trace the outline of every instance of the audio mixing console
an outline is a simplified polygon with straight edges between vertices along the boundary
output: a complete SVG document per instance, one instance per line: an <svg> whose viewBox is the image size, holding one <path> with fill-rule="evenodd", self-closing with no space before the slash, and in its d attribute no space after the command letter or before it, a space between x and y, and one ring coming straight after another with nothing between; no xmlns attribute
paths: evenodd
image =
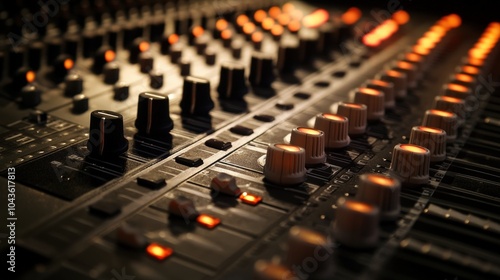
<svg viewBox="0 0 500 280"><path fill-rule="evenodd" d="M484 15L477 21L460 12L429 12L408 1L389 1L368 6L330 1L232 0L50 1L14 1L0 4L0 198L2 202L0 240L5 279L346 279L500 279L500 106L499 81L500 23Z"/></svg>

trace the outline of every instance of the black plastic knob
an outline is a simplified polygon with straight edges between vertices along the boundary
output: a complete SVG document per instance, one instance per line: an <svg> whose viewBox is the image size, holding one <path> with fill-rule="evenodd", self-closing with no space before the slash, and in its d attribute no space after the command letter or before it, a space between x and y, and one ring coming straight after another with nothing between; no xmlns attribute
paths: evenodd
<svg viewBox="0 0 500 280"><path fill-rule="evenodd" d="M286 41L281 44L278 49L277 67L280 73L286 74L293 73L296 68L298 64L299 58L299 47L298 42L292 41Z"/></svg>
<svg viewBox="0 0 500 280"><path fill-rule="evenodd" d="M114 60L116 56L115 52L109 47L107 46L103 46L98 50L94 56L94 61L92 67L92 71L96 74L101 74L103 71L104 66L108 63L114 61Z"/></svg>
<svg viewBox="0 0 500 280"><path fill-rule="evenodd" d="M72 101L73 105L72 112L76 114L80 114L86 112L89 108L89 98L87 97L83 94L79 94L74 96Z"/></svg>
<svg viewBox="0 0 500 280"><path fill-rule="evenodd" d="M274 65L272 56L261 52L255 52L252 56L251 60L249 80L251 85L258 88L270 88L272 83L275 79L274 69Z"/></svg>
<svg viewBox="0 0 500 280"><path fill-rule="evenodd" d="M83 37L82 51L83 57L87 58L92 57L103 43L104 35L104 31L102 30L89 30L84 32Z"/></svg>
<svg viewBox="0 0 500 280"><path fill-rule="evenodd" d="M139 55L139 64L140 72L143 73L148 73L153 69L154 65L154 60L153 56L149 53L143 53Z"/></svg>
<svg viewBox="0 0 500 280"><path fill-rule="evenodd" d="M22 48L12 48L9 52L8 62L8 66L9 74L12 75L16 73L20 68L22 68L24 63L25 49L21 47Z"/></svg>
<svg viewBox="0 0 500 280"><path fill-rule="evenodd" d="M173 122L169 114L169 100L168 96L162 95L157 93L143 92L139 96L137 115L135 126L141 134L151 136L160 136L168 134L173 127Z"/></svg>
<svg viewBox="0 0 500 280"><path fill-rule="evenodd" d="M89 136L89 139L87 143L87 147L91 156L103 158L109 158L116 157L126 152L128 148L128 142L124 136L123 116L121 114L110 111L100 110L96 110L91 113Z"/></svg>
<svg viewBox="0 0 500 280"><path fill-rule="evenodd" d="M210 111L214 108L214 103L211 98L210 94L211 90L210 81L206 79L191 76L187 76L184 80L182 99L180 103L180 108L181 106L183 116L208 116Z"/></svg>
<svg viewBox="0 0 500 280"><path fill-rule="evenodd" d="M41 90L36 86L32 84L29 84L22 88L21 93L21 102L23 106L28 107L34 107L41 103Z"/></svg>
<svg viewBox="0 0 500 280"><path fill-rule="evenodd" d="M70 56L65 54L60 54L56 59L53 65L52 80L56 82L57 83L62 82L69 73L69 72L74 66L74 61Z"/></svg>
<svg viewBox="0 0 500 280"><path fill-rule="evenodd" d="M120 69L119 65L115 62L105 63L103 70L104 78L104 83L109 84L114 84L119 81L120 73Z"/></svg>
<svg viewBox="0 0 500 280"><path fill-rule="evenodd" d="M164 82L164 78L163 73L157 70L153 70L149 73L150 81L150 87L154 89L158 89L162 87L163 87Z"/></svg>
<svg viewBox="0 0 500 280"><path fill-rule="evenodd" d="M134 40L129 49L129 62L132 64L138 63L140 54L149 50L150 46L150 43L145 40L141 38L138 38Z"/></svg>
<svg viewBox="0 0 500 280"><path fill-rule="evenodd" d="M27 67L21 67L15 74L13 78L13 82L12 87L14 95L15 94L27 85L34 82L35 81L36 75L34 71Z"/></svg>
<svg viewBox="0 0 500 280"><path fill-rule="evenodd" d="M65 79L65 95L69 97L72 97L76 95L81 93L83 90L83 77L78 74L69 74Z"/></svg>
<svg viewBox="0 0 500 280"><path fill-rule="evenodd" d="M59 55L62 54L62 40L59 38L52 37L47 40L46 45L46 57L47 65L51 65L52 62L56 60Z"/></svg>
<svg viewBox="0 0 500 280"><path fill-rule="evenodd" d="M241 64L230 62L226 62L222 64L220 74L220 81L217 90L219 94L219 99L232 100L243 100L243 96L248 92L248 88L245 76L245 68Z"/></svg>
<svg viewBox="0 0 500 280"><path fill-rule="evenodd" d="M40 41L37 41L32 43L29 47L28 52L28 66L34 70L38 70L41 66L41 62L44 44Z"/></svg>

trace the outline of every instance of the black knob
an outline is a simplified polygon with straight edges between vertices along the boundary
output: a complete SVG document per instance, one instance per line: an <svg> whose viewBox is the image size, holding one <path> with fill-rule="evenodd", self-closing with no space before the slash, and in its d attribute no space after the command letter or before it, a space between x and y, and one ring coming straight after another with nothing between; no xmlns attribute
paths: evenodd
<svg viewBox="0 0 500 280"><path fill-rule="evenodd" d="M177 64L180 59L182 56L183 50L185 47L184 45L180 44L175 44L170 47L169 56L170 56L170 60L172 64Z"/></svg>
<svg viewBox="0 0 500 280"><path fill-rule="evenodd" d="M104 34L103 30L87 30L89 31L85 31L83 35L83 39L82 50L83 57L87 58L92 57L103 43Z"/></svg>
<svg viewBox="0 0 500 280"><path fill-rule="evenodd" d="M216 61L216 53L213 49L209 48L208 47L205 51L205 61L206 65L211 66L215 65Z"/></svg>
<svg viewBox="0 0 500 280"><path fill-rule="evenodd" d="M232 62L226 62L222 64L220 74L220 81L217 90L219 94L219 99L242 100L244 95L248 92L248 88L245 76L245 68L240 64Z"/></svg>
<svg viewBox="0 0 500 280"><path fill-rule="evenodd" d="M156 89L162 88L164 81L163 73L159 71L154 70L149 73L150 81L150 87Z"/></svg>
<svg viewBox="0 0 500 280"><path fill-rule="evenodd" d="M36 77L36 75L34 71L29 68L25 67L21 67L15 74L13 80L12 88L14 92L13 93L17 94L17 92L27 85L34 82Z"/></svg>
<svg viewBox="0 0 500 280"><path fill-rule="evenodd" d="M160 52L163 54L169 54L171 46L179 42L179 37L178 35L174 33L175 34L167 34L162 37L160 41Z"/></svg>
<svg viewBox="0 0 500 280"><path fill-rule="evenodd" d="M208 116L210 111L214 108L214 103L212 100L210 95L211 91L210 81L206 79L191 76L187 76L184 80L182 99L180 103L180 108L181 106L183 116Z"/></svg>
<svg viewBox="0 0 500 280"><path fill-rule="evenodd" d="M251 86L259 88L270 88L272 83L275 79L273 59L272 56L261 52L256 52L252 55L251 62L249 79Z"/></svg>
<svg viewBox="0 0 500 280"><path fill-rule="evenodd" d="M152 55L150 53L146 52L147 53L141 53L139 57L139 61L140 71L142 73L149 73L153 68L154 63L154 59Z"/></svg>
<svg viewBox="0 0 500 280"><path fill-rule="evenodd" d="M181 58L178 63L180 70L180 75L184 77L190 75L191 69L191 60L185 58Z"/></svg>
<svg viewBox="0 0 500 280"><path fill-rule="evenodd" d="M110 111L100 110L91 112L89 139L87 143L87 147L91 156L100 157L116 157L127 151L128 147L128 141L125 139L124 134L123 117L121 114Z"/></svg>
<svg viewBox="0 0 500 280"><path fill-rule="evenodd" d="M298 64L299 57L299 44L295 41L285 41L279 46L278 51L277 67L280 72L286 74L293 73L296 68Z"/></svg>
<svg viewBox="0 0 500 280"><path fill-rule="evenodd" d="M71 58L76 59L78 55L78 49L80 37L78 34L74 33L70 34L67 34L64 38L64 53L68 54Z"/></svg>
<svg viewBox="0 0 500 280"><path fill-rule="evenodd" d="M165 30L165 18L162 16L156 16L151 20L150 25L150 41L153 42L158 42L160 39Z"/></svg>
<svg viewBox="0 0 500 280"><path fill-rule="evenodd" d="M119 65L115 62L109 62L111 63L106 63L104 66L103 73L104 71L104 83L109 84L114 84L117 82L118 82L120 75L120 69Z"/></svg>
<svg viewBox="0 0 500 280"><path fill-rule="evenodd" d="M173 122L169 115L169 100L168 96L149 92L144 92L139 95L137 118L135 122L135 126L139 131L139 133L151 136L159 136L168 134L173 127Z"/></svg>
<svg viewBox="0 0 500 280"><path fill-rule="evenodd" d="M73 102L72 100L73 105L72 112L76 114L80 114L86 112L89 108L89 98L87 97L83 94L78 94L73 97Z"/></svg>
<svg viewBox="0 0 500 280"><path fill-rule="evenodd" d="M74 67L74 61L70 56L65 54L62 54L58 56L53 65L52 80L58 83L63 81L68 74L70 70Z"/></svg>
<svg viewBox="0 0 500 280"><path fill-rule="evenodd" d="M8 66L9 74L12 75L16 73L19 69L23 67L24 63L25 50L22 48L12 48L9 52L9 57Z"/></svg>
<svg viewBox="0 0 500 280"><path fill-rule="evenodd" d="M65 95L69 97L72 97L76 95L81 93L83 90L83 78L78 74L70 74L66 76L65 81Z"/></svg>
<svg viewBox="0 0 500 280"><path fill-rule="evenodd" d="M21 102L23 106L28 107L34 107L41 103L41 90L34 85L33 84L29 84L25 86L24 86L21 91Z"/></svg>
<svg viewBox="0 0 500 280"><path fill-rule="evenodd" d="M299 35L299 59L300 63L307 64L312 63L315 55L317 54L318 50L317 45L318 47L318 42L319 36L317 31L312 29L302 29Z"/></svg>
<svg viewBox="0 0 500 280"><path fill-rule="evenodd" d="M140 29L137 25L133 23L128 23L123 29L123 48L128 48L133 44L134 40L141 36L142 36L142 31L140 31Z"/></svg>
<svg viewBox="0 0 500 280"><path fill-rule="evenodd" d="M43 50L43 44L41 41L37 41L31 44L30 45L28 51L28 66L34 70L39 70L41 66L41 62Z"/></svg>
<svg viewBox="0 0 500 280"><path fill-rule="evenodd" d="M122 101L126 100L129 96L129 85L121 83L119 83L115 85L113 89L114 93L114 100L121 101Z"/></svg>
<svg viewBox="0 0 500 280"><path fill-rule="evenodd" d="M46 46L46 57L47 65L51 65L52 62L56 60L59 55L62 54L62 41L61 39L56 37L52 37L52 38L47 39Z"/></svg>
<svg viewBox="0 0 500 280"><path fill-rule="evenodd" d="M45 112L40 110L36 110L32 112L30 112L28 119L30 122L35 124L42 125L46 124L48 119L48 114Z"/></svg>
<svg viewBox="0 0 500 280"><path fill-rule="evenodd" d="M103 71L104 66L108 63L114 61L114 60L116 56L115 52L109 47L107 46L102 46L97 52L94 56L94 61L92 67L92 71L96 74L101 74Z"/></svg>
<svg viewBox="0 0 500 280"><path fill-rule="evenodd" d="M148 42L141 38L136 38L132 44L129 49L129 62L132 64L138 63L140 54L149 50L150 46L149 42Z"/></svg>

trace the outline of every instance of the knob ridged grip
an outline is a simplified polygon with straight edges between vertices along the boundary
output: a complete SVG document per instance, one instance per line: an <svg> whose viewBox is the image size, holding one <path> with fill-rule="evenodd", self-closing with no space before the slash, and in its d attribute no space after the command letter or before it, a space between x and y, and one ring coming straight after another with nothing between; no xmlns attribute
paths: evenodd
<svg viewBox="0 0 500 280"><path fill-rule="evenodd" d="M325 148L325 137L324 132L320 130L303 127L293 128L291 135L290 144L301 147L305 149L306 157L305 161L306 165L312 165L317 164L324 163L326 159Z"/></svg>
<svg viewBox="0 0 500 280"><path fill-rule="evenodd" d="M397 218L401 209L400 203L401 183L397 179L384 175L376 173L372 173L370 174L364 174L359 177L360 181L358 185L358 190L356 194L356 200L372 204L377 206L380 212L380 220L393 220Z"/></svg>
<svg viewBox="0 0 500 280"><path fill-rule="evenodd" d="M427 148L412 144L399 144L394 147L390 168L393 173L394 177L398 178L402 182L411 185L416 185L428 183L429 178L430 152Z"/></svg>
<svg viewBox="0 0 500 280"><path fill-rule="evenodd" d="M90 122L89 139L87 143L87 147L91 156L104 157L116 157L127 151L128 147L128 141L124 138L123 115L110 111L98 110L92 112Z"/></svg>
<svg viewBox="0 0 500 280"><path fill-rule="evenodd" d="M379 120L384 115L385 111L385 97L383 92L381 91L369 88L359 88L355 93L354 102L360 104L365 104L367 107L367 120L372 120L370 121Z"/></svg>
<svg viewBox="0 0 500 280"><path fill-rule="evenodd" d="M317 254L319 250L318 248L323 248L328 246L328 241L327 236L315 231L307 229L299 226L295 226L290 229L287 242L287 251L286 256L284 260L284 264L289 267L300 266L306 258L313 258Z"/></svg>
<svg viewBox="0 0 500 280"><path fill-rule="evenodd" d="M317 115L315 121L314 128L323 131L325 134L325 147L334 149L339 148L344 148L350 144L350 138L348 134L349 124L348 120L346 117L338 115L325 113Z"/></svg>
<svg viewBox="0 0 500 280"><path fill-rule="evenodd" d="M347 117L349 121L349 136L356 136L365 133L367 125L367 106L363 104L341 102L338 106L337 113L339 115Z"/></svg>
<svg viewBox="0 0 500 280"><path fill-rule="evenodd" d="M457 134L458 120L457 115L454 113L445 111L437 110L432 109L425 112L424 118L422 124L424 126L433 127L443 129L446 133L448 142L453 142L457 138Z"/></svg>
<svg viewBox="0 0 500 280"><path fill-rule="evenodd" d="M407 75L404 73L400 71L394 70L388 70L381 76L381 80L393 83L394 85L395 94L397 98L403 98L407 96Z"/></svg>
<svg viewBox="0 0 500 280"><path fill-rule="evenodd" d="M447 140L445 131L441 129L424 126L416 126L412 128L409 143L421 146L429 149L430 153L430 158L431 162L435 162L442 161L446 158L446 144Z"/></svg>
<svg viewBox="0 0 500 280"><path fill-rule="evenodd" d="M395 105L395 98L394 87L393 83L385 81L379 80L370 80L366 86L368 88L374 89L380 91L384 92L384 100L385 98L384 104L385 108L393 108Z"/></svg>
<svg viewBox="0 0 500 280"><path fill-rule="evenodd" d="M285 144L272 144L268 146L264 170L264 175L267 180L278 185L294 185L304 183L306 174L305 163L305 150L302 148L297 146Z"/></svg>

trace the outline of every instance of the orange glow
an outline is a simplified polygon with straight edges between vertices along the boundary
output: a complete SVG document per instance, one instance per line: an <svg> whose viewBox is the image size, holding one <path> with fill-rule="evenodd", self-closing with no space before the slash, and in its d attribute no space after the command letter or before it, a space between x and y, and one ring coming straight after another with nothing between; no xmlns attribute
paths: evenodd
<svg viewBox="0 0 500 280"><path fill-rule="evenodd" d="M452 103L461 103L464 102L460 99L452 97L446 96L441 96L440 99L444 101L446 101Z"/></svg>
<svg viewBox="0 0 500 280"><path fill-rule="evenodd" d="M34 82L34 81L36 77L36 75L34 71L30 70L26 72L25 77L27 82L30 83Z"/></svg>
<svg viewBox="0 0 500 280"><path fill-rule="evenodd" d="M221 38L225 40L227 40L231 38L232 37L232 33L231 30L227 29L221 32Z"/></svg>
<svg viewBox="0 0 500 280"><path fill-rule="evenodd" d="M418 130L427 132L431 133L442 134L444 131L440 129L434 128L423 126L418 126Z"/></svg>
<svg viewBox="0 0 500 280"><path fill-rule="evenodd" d="M479 69L477 67L465 65L466 66L462 66L462 72L472 75L475 75L479 73Z"/></svg>
<svg viewBox="0 0 500 280"><path fill-rule="evenodd" d="M300 30L301 26L300 22L296 20L292 20L288 25L288 27L289 31L294 32L296 32Z"/></svg>
<svg viewBox="0 0 500 280"><path fill-rule="evenodd" d="M276 19L281 13L281 9L277 6L274 6L269 9L269 14L271 17Z"/></svg>
<svg viewBox="0 0 500 280"><path fill-rule="evenodd" d="M370 83L371 84L382 86L387 87L385 86L389 86L389 83L385 81L379 80L371 80Z"/></svg>
<svg viewBox="0 0 500 280"><path fill-rule="evenodd" d="M266 18L262 21L262 25L261 23L263 29L267 31L271 29L273 27L275 22L274 19L270 18Z"/></svg>
<svg viewBox="0 0 500 280"><path fill-rule="evenodd" d="M368 180L369 181L378 185L387 187L391 187L395 185L395 181L394 179L383 175L375 174L370 174L366 176Z"/></svg>
<svg viewBox="0 0 500 280"><path fill-rule="evenodd" d="M422 46L418 46L418 45L413 47L413 52L422 56L427 55L430 53L430 49L426 48Z"/></svg>
<svg viewBox="0 0 500 280"><path fill-rule="evenodd" d="M468 54L470 58L472 58L484 60L488 55L488 51L486 51L481 49L473 48L469 50Z"/></svg>
<svg viewBox="0 0 500 280"><path fill-rule="evenodd" d="M262 197L257 195L246 193L248 192L243 192L239 197L242 202L246 204L252 205L252 206L256 205L262 201Z"/></svg>
<svg viewBox="0 0 500 280"><path fill-rule="evenodd" d="M383 94L379 91L374 89L368 88L360 88L358 91L361 93L371 95L375 95L377 96Z"/></svg>
<svg viewBox="0 0 500 280"><path fill-rule="evenodd" d="M443 23L445 26L446 27L451 28L455 28L460 26L462 21L460 16L456 14L450 14L450 15L443 17Z"/></svg>
<svg viewBox="0 0 500 280"><path fill-rule="evenodd" d="M292 145L284 144L277 144L274 146L280 149L292 152L298 152L302 149L300 147Z"/></svg>
<svg viewBox="0 0 500 280"><path fill-rule="evenodd" d="M319 130L308 128L302 127L297 128L298 131L308 134L313 135L321 135L321 131Z"/></svg>
<svg viewBox="0 0 500 280"><path fill-rule="evenodd" d="M106 62L110 62L114 60L116 56L114 51L110 50L106 50L108 51L105 51L104 56ZM66 64L66 61L65 62Z"/></svg>
<svg viewBox="0 0 500 280"><path fill-rule="evenodd" d="M418 54L414 53L408 53L405 55L405 59L412 62L420 62L422 60L422 56Z"/></svg>
<svg viewBox="0 0 500 280"><path fill-rule="evenodd" d="M303 12L300 10L297 9L293 11L292 10L291 14L290 14L293 19L297 20L301 20L303 17Z"/></svg>
<svg viewBox="0 0 500 280"><path fill-rule="evenodd" d="M439 25L435 25L430 28L430 29L431 32L435 32L441 34L445 35L444 34L446 33L447 29Z"/></svg>
<svg viewBox="0 0 500 280"><path fill-rule="evenodd" d="M215 227L221 223L220 219L206 214L200 214L197 218L197 222L201 225L207 228L211 229Z"/></svg>
<svg viewBox="0 0 500 280"><path fill-rule="evenodd" d="M142 41L139 45L139 50L142 52L148 51L150 47L150 44L148 42L144 41Z"/></svg>
<svg viewBox="0 0 500 280"><path fill-rule="evenodd" d="M68 58L69 59L65 59L63 63L65 69L68 70L72 69L74 66L74 62L73 60ZM106 59L106 55L107 51L105 54L105 57ZM114 55L114 52L113 53ZM114 57L113 58L114 60Z"/></svg>
<svg viewBox="0 0 500 280"><path fill-rule="evenodd" d="M174 250L170 248L156 243L151 243L151 244L147 246L146 250L149 255L154 258L160 261L165 259L172 255L173 251Z"/></svg>
<svg viewBox="0 0 500 280"><path fill-rule="evenodd" d="M398 25L402 25L406 24L409 20L410 18L409 14L406 11L402 10L398 10L400 11L396 11L392 16L392 19L396 21Z"/></svg>
<svg viewBox="0 0 500 280"><path fill-rule="evenodd" d="M366 34L366 35L362 37L362 40L363 44L369 47L376 47L380 45L381 43L381 39L377 36L374 34Z"/></svg>
<svg viewBox="0 0 500 280"><path fill-rule="evenodd" d="M454 77L456 80L464 82L468 82L469 83L474 81L474 78L472 76L465 74L457 73L459 74L455 74Z"/></svg>
<svg viewBox="0 0 500 280"><path fill-rule="evenodd" d="M281 14L277 19L280 25L285 26L289 24L291 20L289 15L287 14Z"/></svg>
<svg viewBox="0 0 500 280"><path fill-rule="evenodd" d="M343 103L343 105L347 107L359 109L363 108L364 107L360 104L350 103Z"/></svg>
<svg viewBox="0 0 500 280"><path fill-rule="evenodd" d="M305 27L310 28L316 28L327 22L330 16L328 12L324 9L319 9L303 18L302 23Z"/></svg>
<svg viewBox="0 0 500 280"><path fill-rule="evenodd" d="M251 22L248 22L244 24L243 28L243 32L246 34L250 34L254 32L256 28L255 24Z"/></svg>
<svg viewBox="0 0 500 280"><path fill-rule="evenodd" d="M374 47L378 46L380 43L388 38L398 30L398 24L393 20L386 20L381 24L373 29L370 33L366 34L362 39L363 43L367 46Z"/></svg>
<svg viewBox="0 0 500 280"><path fill-rule="evenodd" d="M447 89L459 92L467 93L468 92L468 88L464 86L457 84L451 83L447 85Z"/></svg>
<svg viewBox="0 0 500 280"><path fill-rule="evenodd" d="M374 208L370 205L365 203L351 200L348 200L344 203L347 208L348 208L358 212L368 213L372 212Z"/></svg>
<svg viewBox="0 0 500 280"><path fill-rule="evenodd" d="M420 39L417 42L417 46L420 46L429 49L433 49L435 47L436 43L436 41L425 37Z"/></svg>
<svg viewBox="0 0 500 280"><path fill-rule="evenodd" d="M350 7L346 12L342 14L341 18L343 23L347 25L351 25L357 22L360 18L362 14L361 10L355 7Z"/></svg>
<svg viewBox="0 0 500 280"><path fill-rule="evenodd" d="M250 21L249 20L248 16L247 16L243 14L242 14L237 17L236 22L238 26L242 26L246 23Z"/></svg>
<svg viewBox="0 0 500 280"><path fill-rule="evenodd" d="M284 29L281 25L275 24L272 28L271 30L271 34L274 36L281 36L283 34L284 30Z"/></svg>
<svg viewBox="0 0 500 280"><path fill-rule="evenodd" d="M444 117L453 117L454 115L454 113L449 112L440 110L432 109L428 111L430 112L428 113L435 115L441 116Z"/></svg>
<svg viewBox="0 0 500 280"><path fill-rule="evenodd" d="M428 32L424 33L423 38L427 38L432 40L438 43L445 34L445 32L435 31L426 31Z"/></svg>
<svg viewBox="0 0 500 280"><path fill-rule="evenodd" d="M395 70L387 70L386 73L389 76L394 77L398 77L398 78L403 76L403 73L400 72Z"/></svg>
<svg viewBox="0 0 500 280"><path fill-rule="evenodd" d="M192 33L194 36L195 37L199 37L203 35L204 31L203 27L199 26L197 26L192 29Z"/></svg>
<svg viewBox="0 0 500 280"><path fill-rule="evenodd" d="M178 42L179 40L179 36L176 34L171 34L168 38L168 42L172 45Z"/></svg>
<svg viewBox="0 0 500 280"><path fill-rule="evenodd" d="M262 32L257 32L253 33L251 38L253 42L258 43L258 42L262 42L263 38L264 37Z"/></svg>
<svg viewBox="0 0 500 280"><path fill-rule="evenodd" d="M223 30L227 29L228 25L228 22L224 19L218 19L216 22L216 29L220 31L224 31Z"/></svg>
<svg viewBox="0 0 500 280"><path fill-rule="evenodd" d="M407 70L411 70L414 69L414 65L411 63L404 61L398 61L397 63L397 67L403 69Z"/></svg>
<svg viewBox="0 0 500 280"><path fill-rule="evenodd" d="M484 59L476 58L468 58L468 64L470 64L474 66L483 66L484 63Z"/></svg>
<svg viewBox="0 0 500 280"><path fill-rule="evenodd" d="M423 154L427 153L427 149L424 148L420 146L411 144L400 144L401 149L415 153Z"/></svg>
<svg viewBox="0 0 500 280"><path fill-rule="evenodd" d="M263 10L257 10L254 14L254 20L259 23L260 23L267 17L267 13Z"/></svg>
<svg viewBox="0 0 500 280"><path fill-rule="evenodd" d="M282 9L284 13L291 13L294 9L295 11L295 6L291 3L286 3L284 4Z"/></svg>
<svg viewBox="0 0 500 280"><path fill-rule="evenodd" d="M346 119L345 117L338 115L326 113L323 113L322 116L328 119L339 121L345 121Z"/></svg>

